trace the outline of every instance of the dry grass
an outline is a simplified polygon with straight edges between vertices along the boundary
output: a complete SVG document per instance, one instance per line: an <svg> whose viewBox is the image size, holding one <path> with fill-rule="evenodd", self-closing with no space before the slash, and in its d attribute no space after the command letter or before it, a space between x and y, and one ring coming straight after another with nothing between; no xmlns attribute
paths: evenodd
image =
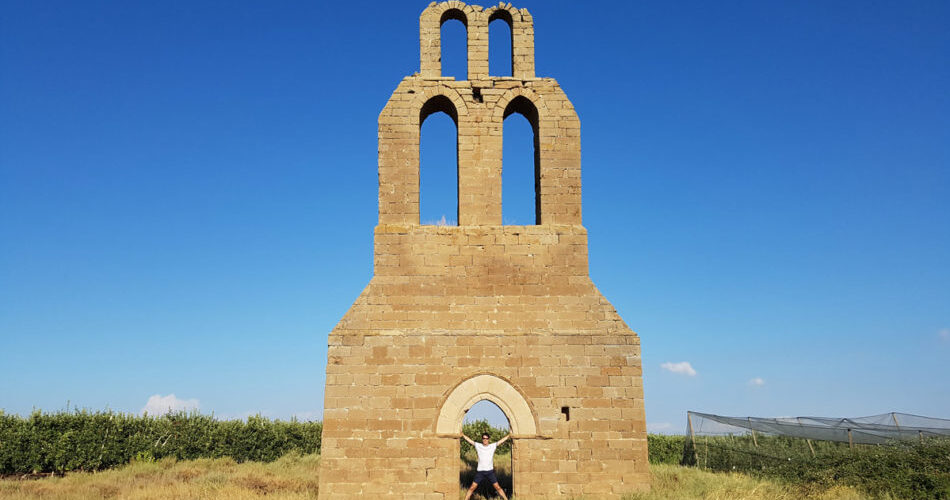
<svg viewBox="0 0 950 500"><path fill-rule="evenodd" d="M237 463L231 459L203 459L179 462L169 459L153 462L135 462L122 468L95 473L75 473L62 477L33 480L0 480L0 499L44 499L63 500L113 498L151 500L178 499L254 499L263 497L290 500L316 498L318 489L319 456L290 454L272 463Z"/></svg>
<svg viewBox="0 0 950 500"><path fill-rule="evenodd" d="M784 484L772 480L755 478L741 473L720 473L673 465L651 465L653 480L652 491L645 494L630 495L624 500L788 500L808 499L815 500L860 500L870 498L849 487L836 487L829 489L816 489Z"/></svg>
<svg viewBox="0 0 950 500"><path fill-rule="evenodd" d="M512 473L511 453L497 454L494 458L495 472L501 486L511 498ZM477 464L477 456L474 450L470 450L460 461L460 499L464 499L464 496L471 484ZM501 499L490 485L481 485L472 497L472 500Z"/></svg>
<svg viewBox="0 0 950 500"><path fill-rule="evenodd" d="M122 468L96 473L76 473L61 477L32 480L0 479L0 499L42 499L65 500L110 498L159 500L172 499L252 499L261 498L291 500L316 498L318 488L319 456L290 454L273 463L236 463L230 459L206 459L178 462L168 459L156 462L135 462ZM652 465L653 489L650 493L627 496L626 500L795 500L799 499L822 500L855 500L867 498L851 488L837 487L827 490L811 490L736 473L716 473L672 465ZM510 473L510 462L496 456L498 471ZM460 499L464 496L465 488L460 488Z"/></svg>

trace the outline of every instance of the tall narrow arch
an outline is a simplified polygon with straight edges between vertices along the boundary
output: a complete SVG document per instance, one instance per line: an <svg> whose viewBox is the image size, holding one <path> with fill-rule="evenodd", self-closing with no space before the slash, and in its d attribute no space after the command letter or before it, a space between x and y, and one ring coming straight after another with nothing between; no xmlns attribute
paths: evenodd
<svg viewBox="0 0 950 500"><path fill-rule="evenodd" d="M439 56L441 67L441 76L455 76L457 80L464 80L468 79L469 52L468 41L469 22L464 12L456 8L451 8L442 13L439 22L440 51ZM462 27L462 35L452 34L454 23L451 21L458 21ZM461 55L462 61L456 60ZM455 45L461 45L460 49Z"/></svg>
<svg viewBox="0 0 950 500"><path fill-rule="evenodd" d="M516 437L533 437L537 435L537 424L533 411L523 395L507 381L494 375L480 374L465 380L452 389L443 399L435 424L435 434L450 436L458 436L461 432L465 413L478 401L488 400L497 405L506 415L510 424L512 435Z"/></svg>
<svg viewBox="0 0 950 500"><path fill-rule="evenodd" d="M419 190L420 224L439 225L457 225L459 220L458 161L458 135L459 119L458 110L452 100L443 95L435 95L427 100L421 107L419 113L419 159ZM425 156L422 151L424 146L423 131L423 126L427 118L436 113L443 113L449 117L454 124L454 168L451 172L455 175L446 175L445 171L433 170L434 166L425 160ZM447 204L454 201L454 220L449 220L446 215ZM431 208L425 200L435 198L437 207L442 209L431 213ZM450 197L448 202L445 201L448 190L454 190L454 199ZM427 180L433 178L438 179L434 186L427 184ZM434 149L440 146L445 147L446 145L428 145ZM441 212L441 220L436 212Z"/></svg>
<svg viewBox="0 0 950 500"><path fill-rule="evenodd" d="M541 224L542 220L540 195L541 193L541 172L540 149L539 118L539 113L537 108L532 101L523 95L519 95L510 100L505 107L503 115L503 126L506 119L513 114L518 114L524 117L531 126L533 138L533 168L534 190L534 214L535 224ZM504 180L505 177L505 160L503 157L502 171ZM514 177L519 178L523 176L508 176L509 178ZM504 214L504 198L503 201L502 199Z"/></svg>
<svg viewBox="0 0 950 500"><path fill-rule="evenodd" d="M494 9L488 17L489 35L489 75L502 76L514 76L514 21L510 12L503 9Z"/></svg>

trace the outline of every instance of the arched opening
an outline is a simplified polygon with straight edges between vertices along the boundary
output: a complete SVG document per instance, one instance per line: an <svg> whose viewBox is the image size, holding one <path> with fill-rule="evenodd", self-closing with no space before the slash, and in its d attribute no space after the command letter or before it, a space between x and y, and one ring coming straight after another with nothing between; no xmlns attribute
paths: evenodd
<svg viewBox="0 0 950 500"><path fill-rule="evenodd" d="M528 120L516 113L504 120L503 131L502 205L502 220L504 225L528 225L536 223L536 196L533 137L533 130Z"/></svg>
<svg viewBox="0 0 950 500"><path fill-rule="evenodd" d="M420 225L458 225L458 117L456 108L449 98L440 95L431 98L425 103L420 111L420 163L419 185Z"/></svg>
<svg viewBox="0 0 950 500"><path fill-rule="evenodd" d="M480 438L483 433L490 434L490 443L495 443L511 432L511 425L507 417L500 407L485 398L477 402L466 412L462 426L462 433L477 443L481 442ZM500 487L504 490L507 496L511 499L513 492L513 467L512 440L508 439L496 448L493 458L494 471ZM463 440L460 450L460 472L459 476L460 488L463 492L469 489L476 473L478 458L474 447L467 442ZM481 500L500 497L491 484L480 484L471 499Z"/></svg>
<svg viewBox="0 0 950 500"><path fill-rule="evenodd" d="M538 125L539 121L538 110L530 100L522 95L510 100L504 111L503 134L502 199L502 219L504 225L518 225L541 224L540 197L540 154ZM508 119L514 114L520 115L523 119L516 118Z"/></svg>
<svg viewBox="0 0 950 500"><path fill-rule="evenodd" d="M443 13L440 20L440 50L441 72L442 76L451 76L458 80L467 80L468 49L467 32L467 20L463 12L457 9L450 9Z"/></svg>
<svg viewBox="0 0 950 500"><path fill-rule="evenodd" d="M510 13L506 10L496 10L489 16L489 74L495 76L509 77L513 75L513 21Z"/></svg>
<svg viewBox="0 0 950 500"><path fill-rule="evenodd" d="M473 419L478 419L482 411L470 412L477 405L486 401L494 404L503 414L513 437L519 439L530 439L538 436L537 423L534 412L524 395L508 381L498 376L487 374L478 374L462 381L445 395L434 423L436 435L458 441L465 421L470 413ZM517 442L511 447L511 453L512 489L515 485L514 474L519 452ZM458 448L456 453L463 455L464 448Z"/></svg>

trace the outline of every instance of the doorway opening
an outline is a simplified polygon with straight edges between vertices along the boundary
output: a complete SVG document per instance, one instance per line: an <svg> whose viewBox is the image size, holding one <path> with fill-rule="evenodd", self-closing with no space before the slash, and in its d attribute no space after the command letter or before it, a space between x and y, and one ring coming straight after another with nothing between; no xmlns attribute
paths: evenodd
<svg viewBox="0 0 950 500"><path fill-rule="evenodd" d="M491 443L496 443L511 432L511 426L507 416L497 405L488 400L479 400L465 414L462 427L462 433L477 443L481 443L481 437L483 433L489 434ZM513 493L513 459L512 440L508 439L496 448L493 458L494 471L499 484L510 499ZM476 474L478 459L475 448L463 439L460 450L460 468L459 483L463 495L470 487ZM472 500L483 500L501 498L491 484L480 484L472 496Z"/></svg>

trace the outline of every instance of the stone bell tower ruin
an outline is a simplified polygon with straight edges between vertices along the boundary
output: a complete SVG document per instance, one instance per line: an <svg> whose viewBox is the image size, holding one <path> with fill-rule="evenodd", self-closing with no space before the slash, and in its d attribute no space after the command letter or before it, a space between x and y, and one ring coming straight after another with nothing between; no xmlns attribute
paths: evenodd
<svg viewBox="0 0 950 500"><path fill-rule="evenodd" d="M420 15L421 71L402 80L378 117L379 222L375 229L374 277L329 336L319 495L325 499L377 497L391 498L458 499L460 434L465 412L476 402L486 399L498 405L508 417L514 438L512 462L514 495L522 499L582 496L590 498L618 498L625 493L649 488L649 482L639 340L589 279L587 233L581 223L580 120L556 80L535 76L533 19L527 11L504 4L486 9L453 1L430 4ZM458 226L420 225L419 128L428 115L440 111L452 116L458 131ZM537 225L502 225L501 198L503 122L510 113L520 113L531 123L534 133ZM468 46L468 81L459 81L441 74L440 26L448 19L458 19L466 25ZM509 23L512 35L512 77L492 77L488 71L488 24L497 18Z"/></svg>

